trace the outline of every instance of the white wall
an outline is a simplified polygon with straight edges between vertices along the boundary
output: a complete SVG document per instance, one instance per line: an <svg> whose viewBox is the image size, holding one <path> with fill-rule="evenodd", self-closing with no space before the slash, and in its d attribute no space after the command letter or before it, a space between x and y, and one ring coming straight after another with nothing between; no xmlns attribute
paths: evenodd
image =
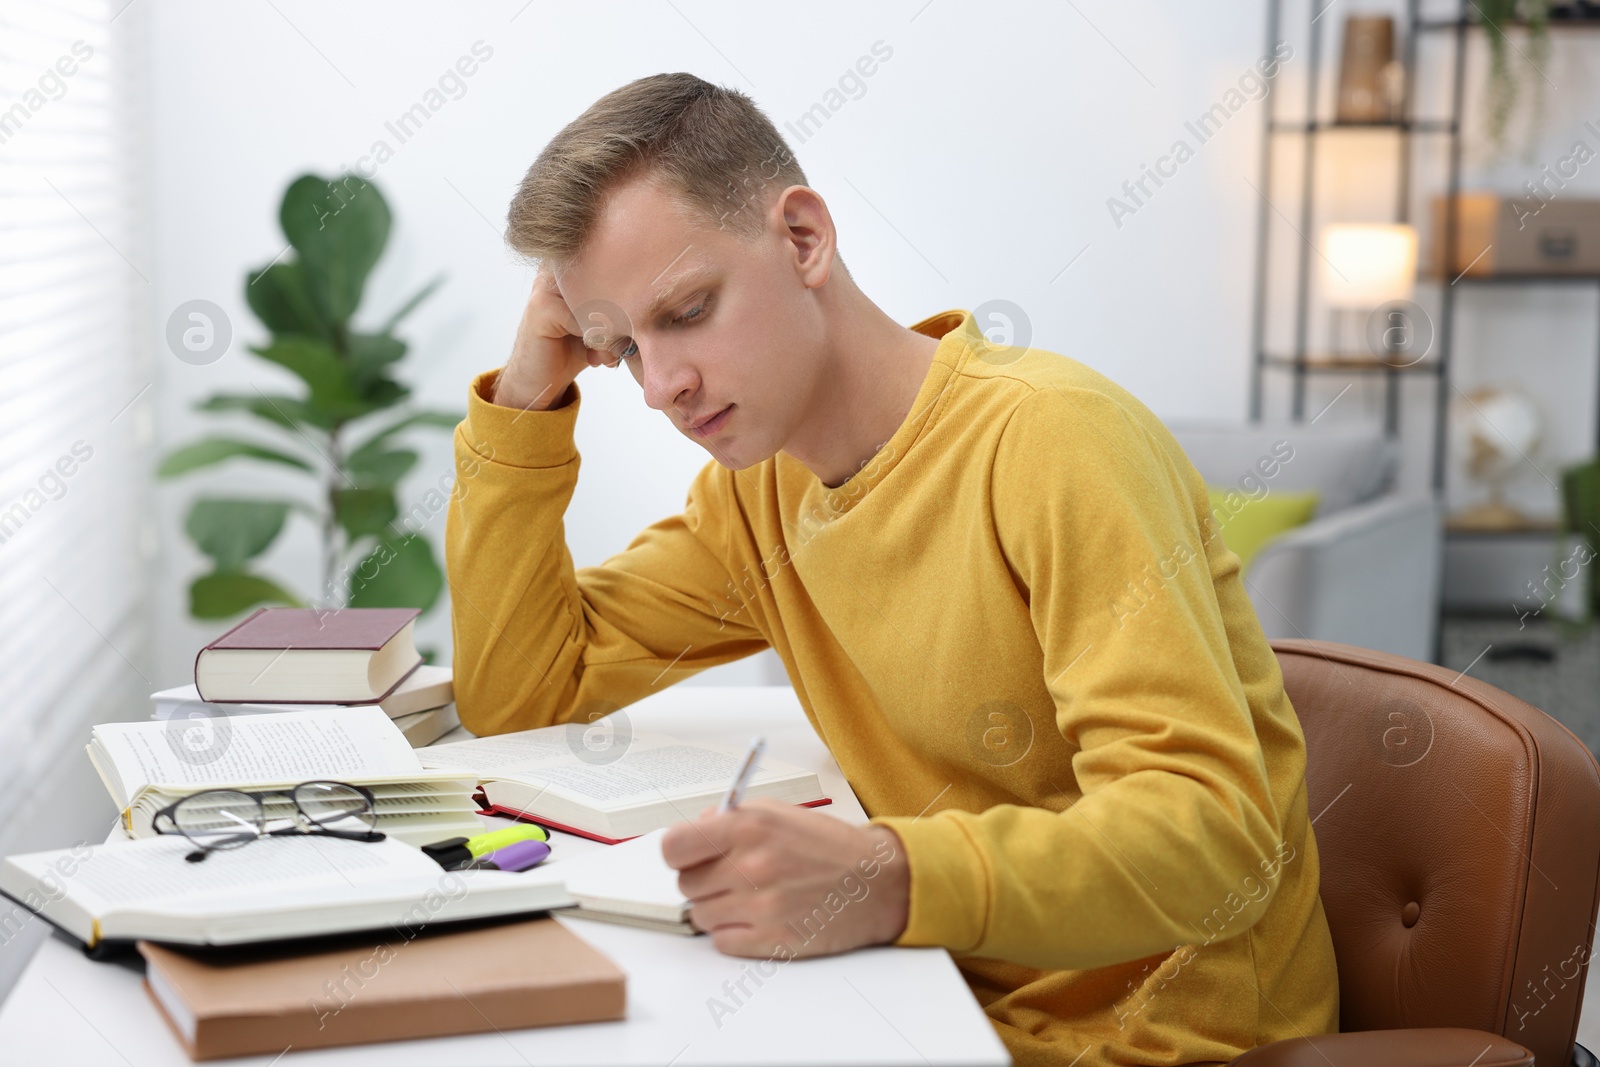
<svg viewBox="0 0 1600 1067"><path fill-rule="evenodd" d="M1037 345L1083 359L1128 387L1161 416L1245 417L1261 103L1250 101L1133 215L1115 223L1106 205L1264 54L1263 3L1194 4L1168 0L1080 0L1075 4L946 0L768 6L715 2L553 5L318 4L297 0L227 5L161 0L152 17L157 209L155 323L193 297L220 303L235 324L234 351L210 367L165 360L158 408L163 450L208 426L188 405L218 389L293 385L242 349L263 335L242 302L243 273L284 249L274 213L284 184L307 169L331 176L385 139L397 151L375 174L398 219L389 250L367 291L374 319L440 269L451 279L402 330L413 346L408 378L421 402L462 406L471 375L504 362L532 273L505 249L499 233L511 192L545 141L604 92L644 74L683 69L748 92L782 128L812 106L879 40L894 53L812 138L790 142L841 228L841 248L865 291L901 322L1002 297L1026 309ZM644 406L632 381L595 374L577 436L584 464L566 529L578 565L601 562L647 523L680 509L689 478L708 456ZM187 679L195 649L220 627L187 620L182 591L202 563L181 533L183 506L201 486L237 483L241 470L222 470L161 489L160 664L163 685ZM385 128L480 39L494 53L413 139L401 145ZM310 591L315 564L312 530L298 526L262 564ZM402 496L412 500L451 471L447 434L435 434ZM778 678L768 654L700 676L729 683ZM1376 399L1356 390L1328 418L1377 417ZM422 623L423 641L449 645L446 608ZM1527 302L1535 317L1587 298L1557 295ZM253 473L260 492L296 484ZM1283 93L1298 75L1292 59L1280 78ZM427 531L442 539L442 514Z"/></svg>

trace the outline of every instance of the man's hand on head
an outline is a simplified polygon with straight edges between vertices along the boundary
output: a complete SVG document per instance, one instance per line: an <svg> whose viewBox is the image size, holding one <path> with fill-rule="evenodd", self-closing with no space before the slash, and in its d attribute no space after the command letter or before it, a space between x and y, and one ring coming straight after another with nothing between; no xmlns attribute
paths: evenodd
<svg viewBox="0 0 1600 1067"><path fill-rule="evenodd" d="M620 362L611 352L585 347L583 331L558 288L552 268L544 263L538 270L518 328L511 356L495 380L493 404L536 410L547 410L565 403L569 385L584 368L598 365L615 366Z"/></svg>
<svg viewBox="0 0 1600 1067"><path fill-rule="evenodd" d="M664 860L679 873L679 889L691 902L690 921L697 929L709 933L717 949L728 955L783 959L834 954L865 946L892 943L905 928L909 905L909 870L901 841L893 831L881 825L854 826L809 808L765 798L754 798L721 815L709 807L696 820L671 826L662 840Z"/></svg>

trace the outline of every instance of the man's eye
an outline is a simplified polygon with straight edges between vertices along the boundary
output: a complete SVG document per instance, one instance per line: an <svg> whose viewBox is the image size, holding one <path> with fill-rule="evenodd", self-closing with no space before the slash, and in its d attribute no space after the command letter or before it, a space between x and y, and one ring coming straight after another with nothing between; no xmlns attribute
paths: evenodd
<svg viewBox="0 0 1600 1067"><path fill-rule="evenodd" d="M672 321L676 324L688 324L698 321L703 318L709 301L703 301ZM636 358L639 353L636 343L630 339L623 351L619 354L618 359L629 359Z"/></svg>

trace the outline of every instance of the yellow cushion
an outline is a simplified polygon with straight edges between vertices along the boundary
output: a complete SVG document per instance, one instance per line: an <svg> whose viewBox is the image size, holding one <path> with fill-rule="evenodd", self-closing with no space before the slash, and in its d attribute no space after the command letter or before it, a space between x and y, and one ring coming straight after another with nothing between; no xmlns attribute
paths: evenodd
<svg viewBox="0 0 1600 1067"><path fill-rule="evenodd" d="M1215 486L1207 484L1214 521L1226 546L1241 558L1241 572L1246 571L1254 556L1272 539L1309 521L1318 506L1319 494L1316 490L1290 492L1281 490L1270 491L1266 496L1254 499L1235 486Z"/></svg>

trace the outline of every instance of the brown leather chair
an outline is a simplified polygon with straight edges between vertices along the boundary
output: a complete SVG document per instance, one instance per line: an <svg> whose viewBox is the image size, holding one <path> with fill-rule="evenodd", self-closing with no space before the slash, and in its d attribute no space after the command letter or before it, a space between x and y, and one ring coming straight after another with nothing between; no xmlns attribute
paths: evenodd
<svg viewBox="0 0 1600 1067"><path fill-rule="evenodd" d="M1498 688L1440 666L1344 644L1296 639L1272 640L1307 742L1309 804L1321 866L1321 895L1334 941L1340 984L1340 1033L1273 1042L1234 1059L1240 1067L1479 1067L1588 1065L1597 1062L1575 1039L1600 892L1600 767L1587 747L1552 717Z"/></svg>

